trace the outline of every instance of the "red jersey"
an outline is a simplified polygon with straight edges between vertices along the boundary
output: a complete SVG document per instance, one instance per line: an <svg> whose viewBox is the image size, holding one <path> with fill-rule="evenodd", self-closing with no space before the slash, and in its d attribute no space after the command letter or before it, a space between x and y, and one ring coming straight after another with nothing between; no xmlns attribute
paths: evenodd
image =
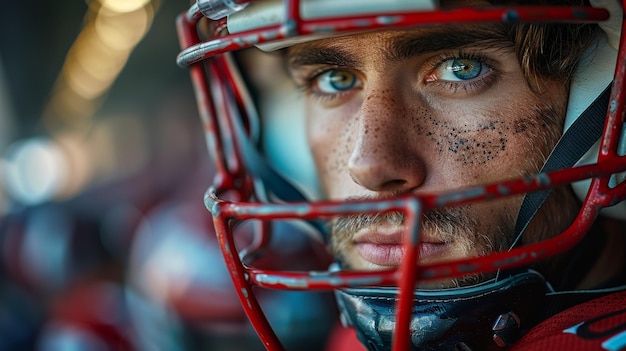
<svg viewBox="0 0 626 351"><path fill-rule="evenodd" d="M543 351L547 350L588 351L605 350L609 351L626 350L626 291L622 291L595 299L567 309L547 319L526 333L521 340L510 349L514 351Z"/></svg>

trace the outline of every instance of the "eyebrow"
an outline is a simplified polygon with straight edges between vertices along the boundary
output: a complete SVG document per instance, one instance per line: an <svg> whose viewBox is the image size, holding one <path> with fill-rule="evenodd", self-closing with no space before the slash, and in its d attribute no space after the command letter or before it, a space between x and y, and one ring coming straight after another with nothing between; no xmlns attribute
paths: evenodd
<svg viewBox="0 0 626 351"><path fill-rule="evenodd" d="M383 48L386 56L390 61L395 62L433 52L478 46L482 48L513 48L514 44L507 36L503 26L491 25L487 27L483 25L469 27L465 26L461 31L459 27L452 28L428 30L417 34L408 32L404 35L396 37L388 43L387 47ZM353 55L339 47L311 45L287 51L287 65L291 71L303 66L318 65L327 65L341 67L358 67L361 62Z"/></svg>
<svg viewBox="0 0 626 351"><path fill-rule="evenodd" d="M483 26L473 26L464 30L454 29L436 30L429 32L416 35L407 34L406 36L401 36L390 42L388 46L384 49L386 55L390 61L400 61L424 54L441 51L466 48L471 47L478 47L482 49L493 48L514 48L514 43L507 35L503 26L493 25L487 27Z"/></svg>
<svg viewBox="0 0 626 351"><path fill-rule="evenodd" d="M342 67L354 67L360 65L360 61L353 56L341 49L332 47L324 47L313 46L295 50L297 51L292 55L292 50L288 51L287 58L288 66L291 70L299 67L313 65L326 65Z"/></svg>

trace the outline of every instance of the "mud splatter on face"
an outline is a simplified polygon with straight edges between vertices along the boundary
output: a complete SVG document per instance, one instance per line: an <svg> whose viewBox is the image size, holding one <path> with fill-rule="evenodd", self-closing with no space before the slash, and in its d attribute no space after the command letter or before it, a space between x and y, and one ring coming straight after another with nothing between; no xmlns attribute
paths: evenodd
<svg viewBox="0 0 626 351"><path fill-rule="evenodd" d="M508 141L508 128L505 122L494 120L474 128L469 128L466 124L461 128L452 127L450 131L444 135L440 135L440 140L445 141L440 147L439 152L445 151L444 148L453 153L455 161L461 162L465 165L482 165L498 157L500 153L506 150Z"/></svg>
<svg viewBox="0 0 626 351"><path fill-rule="evenodd" d="M417 135L427 137L426 143L430 143L439 154L449 153L454 161L459 162L466 166L481 166L502 156L507 150L511 137L520 134L528 134L528 143L527 148L532 149L537 140L544 143L555 138L559 127L554 124L558 120L556 112L550 109L538 108L529 112L529 115L510 121L500 113L492 113L494 117L484 118L486 121L473 124L461 124L436 116L425 109L421 109L415 114L414 129Z"/></svg>

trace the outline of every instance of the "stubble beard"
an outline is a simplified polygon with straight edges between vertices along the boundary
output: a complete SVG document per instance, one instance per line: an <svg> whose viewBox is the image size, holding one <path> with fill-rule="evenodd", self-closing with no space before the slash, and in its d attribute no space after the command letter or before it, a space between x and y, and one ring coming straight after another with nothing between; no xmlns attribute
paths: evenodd
<svg viewBox="0 0 626 351"><path fill-rule="evenodd" d="M490 232L482 232L480 223L468 213L469 206L435 209L424 213L422 218L421 231L439 239L445 243L452 243L457 248L474 256L482 256L508 248L514 242L514 220L508 215L501 214L497 216L497 221ZM357 269L345 253L353 246L353 234L362 229L375 226L386 227L406 227L406 216L399 212L391 212L382 214L365 214L337 217L331 223L331 237L330 244L333 255L343 269L353 270ZM466 286L476 284L493 278L496 273L475 273L462 277L442 280L423 282L418 282L418 287L425 289L441 289Z"/></svg>

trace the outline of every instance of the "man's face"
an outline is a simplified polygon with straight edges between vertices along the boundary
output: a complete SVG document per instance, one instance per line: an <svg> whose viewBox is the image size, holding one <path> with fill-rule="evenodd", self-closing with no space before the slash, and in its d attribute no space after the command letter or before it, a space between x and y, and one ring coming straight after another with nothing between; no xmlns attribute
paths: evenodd
<svg viewBox="0 0 626 351"><path fill-rule="evenodd" d="M560 134L567 97L567 88L563 82L537 81L530 85L523 74L513 45L504 34L502 26L495 25L431 27L402 31L374 32L315 41L291 47L287 56L290 72L296 84L303 89L307 108L308 138L325 194L328 199L354 199L377 198L407 193L432 193L514 178L537 172ZM427 212L420 240L420 260L429 263L480 255L508 248L514 240L513 228L522 197L516 196L497 201ZM343 217L333 222L332 244L334 253L346 268L375 270L398 267L402 256L403 219L401 215ZM531 236L538 238L555 234L552 228L563 228L563 223L544 223Z"/></svg>

